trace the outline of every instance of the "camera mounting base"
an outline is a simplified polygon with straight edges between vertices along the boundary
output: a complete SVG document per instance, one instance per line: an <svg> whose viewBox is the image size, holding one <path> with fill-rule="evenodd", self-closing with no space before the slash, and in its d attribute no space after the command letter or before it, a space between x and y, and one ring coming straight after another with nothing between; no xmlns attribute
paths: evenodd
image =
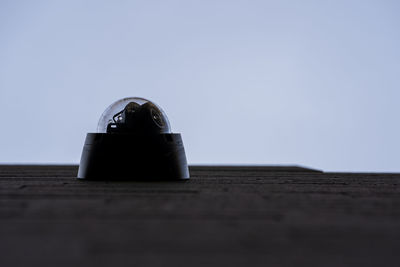
<svg viewBox="0 0 400 267"><path fill-rule="evenodd" d="M166 180L186 180L190 178L184 147L180 134L172 133L166 133L146 135L127 133L88 133L84 145L77 178L91 180L142 180L144 181L155 180L161 181Z"/></svg>

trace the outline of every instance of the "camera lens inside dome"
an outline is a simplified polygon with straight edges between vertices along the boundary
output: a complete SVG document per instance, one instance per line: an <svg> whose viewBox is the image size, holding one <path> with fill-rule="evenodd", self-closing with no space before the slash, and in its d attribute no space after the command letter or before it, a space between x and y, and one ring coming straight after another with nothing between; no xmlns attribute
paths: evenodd
<svg viewBox="0 0 400 267"><path fill-rule="evenodd" d="M106 110L102 115L99 122L98 130L99 132L114 133L127 133L146 134L171 133L168 119L162 109L154 103L145 99L139 98L125 98L114 103L109 107Z"/></svg>

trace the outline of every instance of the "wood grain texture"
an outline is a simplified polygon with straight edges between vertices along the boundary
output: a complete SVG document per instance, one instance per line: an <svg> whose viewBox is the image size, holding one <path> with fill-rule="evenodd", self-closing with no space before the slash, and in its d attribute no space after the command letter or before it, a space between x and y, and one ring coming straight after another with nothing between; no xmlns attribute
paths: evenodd
<svg viewBox="0 0 400 267"><path fill-rule="evenodd" d="M190 168L192 178L186 182L89 182L76 180L77 166L5 166L0 166L0 266L229 266L400 266L400 192L399 188L400 174L356 173L326 173L293 167L207 166L194 166Z"/></svg>

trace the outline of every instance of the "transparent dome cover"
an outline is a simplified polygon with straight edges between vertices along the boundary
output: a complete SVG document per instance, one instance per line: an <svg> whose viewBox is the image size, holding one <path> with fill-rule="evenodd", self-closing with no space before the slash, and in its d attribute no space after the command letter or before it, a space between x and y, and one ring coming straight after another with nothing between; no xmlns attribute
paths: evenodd
<svg viewBox="0 0 400 267"><path fill-rule="evenodd" d="M142 134L161 133L171 133L169 121L164 111L156 104L144 98L132 97L124 98L113 103L104 111L100 118L98 125L97 132L102 133L138 133Z"/></svg>

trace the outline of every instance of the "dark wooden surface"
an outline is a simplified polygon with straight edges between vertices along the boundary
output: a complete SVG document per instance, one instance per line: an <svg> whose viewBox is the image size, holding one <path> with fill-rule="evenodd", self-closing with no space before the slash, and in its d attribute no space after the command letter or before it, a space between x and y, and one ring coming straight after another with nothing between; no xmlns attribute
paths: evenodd
<svg viewBox="0 0 400 267"><path fill-rule="evenodd" d="M231 167L227 166L201 167L191 167L192 180L185 182L89 182L76 180L77 166L0 166L0 266L269 266L400 266L400 174L325 173L296 168L274 167Z"/></svg>

